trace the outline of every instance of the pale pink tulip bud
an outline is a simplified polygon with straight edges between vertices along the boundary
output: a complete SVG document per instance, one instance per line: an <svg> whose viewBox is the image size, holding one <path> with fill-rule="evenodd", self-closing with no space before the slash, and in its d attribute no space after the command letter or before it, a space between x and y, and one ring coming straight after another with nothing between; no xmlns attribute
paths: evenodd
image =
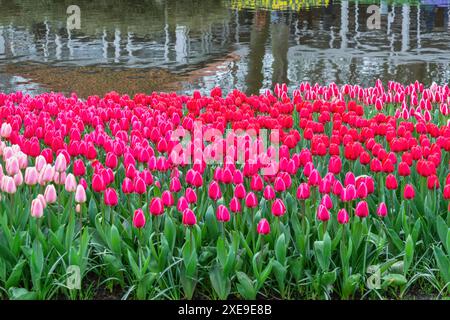
<svg viewBox="0 0 450 320"><path fill-rule="evenodd" d="M10 147L5 147L3 150L3 158L5 161L10 158L14 155L14 152L12 148Z"/></svg>
<svg viewBox="0 0 450 320"><path fill-rule="evenodd" d="M28 165L28 159L26 154L21 151L19 151L16 155L17 158L19 163L19 168L21 169L25 169Z"/></svg>
<svg viewBox="0 0 450 320"><path fill-rule="evenodd" d="M44 193L44 196L47 203L52 203L56 202L57 198L56 190L54 185L52 184L51 184L47 186Z"/></svg>
<svg viewBox="0 0 450 320"><path fill-rule="evenodd" d="M45 166L47 163L45 157L41 155L40 155L36 157L35 163L35 167L38 172L42 172L41 171Z"/></svg>
<svg viewBox="0 0 450 320"><path fill-rule="evenodd" d="M12 126L8 123L4 122L1 127L0 132L1 137L5 138L9 138L11 134L12 130Z"/></svg>
<svg viewBox="0 0 450 320"><path fill-rule="evenodd" d="M25 171L25 184L28 185L33 185L37 184L39 176L37 169L34 167L27 167Z"/></svg>
<svg viewBox="0 0 450 320"><path fill-rule="evenodd" d="M79 204L77 204L75 208L75 211L78 213L82 212L81 211L81 205Z"/></svg>
<svg viewBox="0 0 450 320"><path fill-rule="evenodd" d="M57 156L55 163L55 170L58 172L64 172L66 169L67 165L65 156L61 153Z"/></svg>
<svg viewBox="0 0 450 320"><path fill-rule="evenodd" d="M72 173L69 173L66 178L65 181L65 190L68 192L75 192L77 185L75 177Z"/></svg>
<svg viewBox="0 0 450 320"><path fill-rule="evenodd" d="M3 176L2 181L2 190L7 193L9 194L13 194L17 191L16 186L16 185L13 178L9 176Z"/></svg>
<svg viewBox="0 0 450 320"><path fill-rule="evenodd" d="M20 171L16 174L15 174L13 178L15 183L16 187L22 185L23 183L23 179L24 181L23 175L21 171Z"/></svg>
<svg viewBox="0 0 450 320"><path fill-rule="evenodd" d="M37 199L41 201L43 208L45 209L47 205L47 203L45 199L44 195L40 194L38 194Z"/></svg>
<svg viewBox="0 0 450 320"><path fill-rule="evenodd" d="M17 158L13 156L6 161L6 170L8 174L8 175L12 176L19 172L20 168L19 166L19 162Z"/></svg>
<svg viewBox="0 0 450 320"><path fill-rule="evenodd" d="M78 203L82 203L86 202L86 193L84 187L80 184L76 187L75 200Z"/></svg>
<svg viewBox="0 0 450 320"><path fill-rule="evenodd" d="M0 163L0 181L4 175L3 168L3 167Z"/></svg>
<svg viewBox="0 0 450 320"><path fill-rule="evenodd" d="M32 201L31 208L31 216L35 218L41 218L43 215L43 211L44 209L42 204L40 200L39 199L35 199Z"/></svg>
<svg viewBox="0 0 450 320"><path fill-rule="evenodd" d="M42 171L42 181L45 182L43 183L52 181L53 178L55 173L55 168L51 165L49 164L48 163Z"/></svg>
<svg viewBox="0 0 450 320"><path fill-rule="evenodd" d="M66 177L66 173L64 172L55 172L53 179L53 182L58 185L62 185L65 184Z"/></svg>

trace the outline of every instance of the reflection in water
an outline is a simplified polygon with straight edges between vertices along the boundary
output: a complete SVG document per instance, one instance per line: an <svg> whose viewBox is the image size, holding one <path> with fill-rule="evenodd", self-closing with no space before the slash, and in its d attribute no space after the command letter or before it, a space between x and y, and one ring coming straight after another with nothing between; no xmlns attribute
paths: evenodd
<svg viewBox="0 0 450 320"><path fill-rule="evenodd" d="M265 48L269 35L270 16L270 12L263 10L257 10L254 14L252 25L252 30L250 36L248 59L248 72L246 77L247 93L252 93L257 92L263 85L264 76L263 71L263 62L265 54Z"/></svg>
<svg viewBox="0 0 450 320"><path fill-rule="evenodd" d="M290 83L287 77L288 65L288 60L287 55L289 47L289 33L288 20L286 15L281 12L277 11L273 11L271 15L271 35L272 43L271 41L273 59L272 68L273 72L272 77L272 87L277 83Z"/></svg>
<svg viewBox="0 0 450 320"><path fill-rule="evenodd" d="M0 91L27 90L46 90L32 83L27 87L25 74L7 73L8 66L15 63L26 65L32 61L65 68L96 66L108 68L137 68L148 70L156 67L165 69L176 75L182 74L189 80L181 90L210 89L218 84L226 90L238 87L249 93L257 93L279 82L284 82L295 88L301 81L348 83L372 85L376 78L406 82L417 79L428 84L433 81L444 83L450 80L450 13L448 0L426 0L417 5L404 1L358 1L348 0L262 1L215 0L207 1L185 0L149 0L137 3L129 0L113 0L94 4L86 0L78 0L83 16L81 30L70 31L65 28L65 4L57 1L35 2L31 0L10 0L1 2L0 31ZM381 30L367 30L368 3L375 3L381 6ZM54 83L43 79L44 73L39 73L40 84ZM90 77L90 83L96 84Z"/></svg>

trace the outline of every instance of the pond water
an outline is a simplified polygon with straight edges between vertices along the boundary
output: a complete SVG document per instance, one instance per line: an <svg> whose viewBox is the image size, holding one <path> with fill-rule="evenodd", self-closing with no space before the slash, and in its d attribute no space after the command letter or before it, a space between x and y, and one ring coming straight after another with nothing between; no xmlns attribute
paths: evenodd
<svg viewBox="0 0 450 320"><path fill-rule="evenodd" d="M450 19L449 0L403 1L259 0L200 0L92 1L79 0L81 29L67 30L67 8L73 1L0 0L0 91L7 92L19 90L34 93L51 90L68 92L80 91L81 95L102 94L109 89L131 94L141 91L164 90L191 92L196 89L208 90L218 85L227 91L236 88L253 94L272 87L274 83L284 82L295 88L301 81L324 84L332 82L372 85L378 77L384 81L394 80L406 83L417 80L427 83L448 83L450 78ZM371 4L377 5L380 13L380 24L378 29L370 29L367 23L372 14L368 9Z"/></svg>

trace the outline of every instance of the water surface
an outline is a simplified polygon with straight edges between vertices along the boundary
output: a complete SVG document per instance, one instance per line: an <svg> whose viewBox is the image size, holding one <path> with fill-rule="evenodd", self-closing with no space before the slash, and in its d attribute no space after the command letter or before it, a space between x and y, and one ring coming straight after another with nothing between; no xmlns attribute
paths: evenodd
<svg viewBox="0 0 450 320"><path fill-rule="evenodd" d="M142 91L173 90L180 92L191 92L196 89L208 90L217 85L229 90L236 88L252 93L257 93L282 81L295 88L302 81L325 84L330 82L372 85L378 77L384 81L395 80L406 83L417 80L427 83L448 83L450 76L450 18L449 1L321 1L214 0L80 1L75 1L81 11L81 30L66 29L67 8L73 1L0 0L0 91L9 92L19 90L35 93L48 90L77 91L82 95L101 94L109 90L132 94ZM371 30L366 25L371 14L366 11L371 3L381 7L381 29Z"/></svg>

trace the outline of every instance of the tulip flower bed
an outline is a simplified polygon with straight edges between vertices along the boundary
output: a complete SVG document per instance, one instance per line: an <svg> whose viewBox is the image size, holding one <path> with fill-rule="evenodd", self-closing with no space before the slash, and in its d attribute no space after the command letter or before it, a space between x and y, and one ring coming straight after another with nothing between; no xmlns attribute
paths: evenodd
<svg viewBox="0 0 450 320"><path fill-rule="evenodd" d="M112 92L103 97L93 96L83 100L54 93L31 96L20 93L0 94L0 171L1 185L0 216L0 297L6 299L94 298L100 291L128 299L306 298L329 299L404 297L414 290L435 298L449 297L450 289L450 180L449 169L450 129L448 125L449 87L434 84L427 88L418 82L408 85L390 82L385 87L378 80L374 87L364 88L357 85L322 86L303 83L289 95L284 84L258 96L248 96L236 90L225 96L218 87L205 96L196 91L192 96L163 93L139 94L132 98ZM240 145L238 129L269 132L269 145L264 149L262 139L244 135ZM194 134L184 147L172 137L174 132ZM73 267L80 272L81 288L70 287ZM212 129L218 134L210 138L195 138L195 130L205 132ZM223 150L223 162L209 163L206 154L218 159Z"/></svg>

